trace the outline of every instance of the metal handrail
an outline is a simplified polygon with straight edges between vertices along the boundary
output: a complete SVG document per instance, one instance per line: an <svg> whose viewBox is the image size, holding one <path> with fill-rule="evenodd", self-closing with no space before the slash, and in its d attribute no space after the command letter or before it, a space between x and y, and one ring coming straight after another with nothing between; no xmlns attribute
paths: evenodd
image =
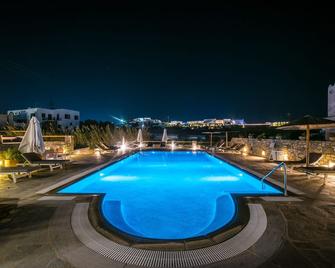
<svg viewBox="0 0 335 268"><path fill-rule="evenodd" d="M264 188L264 180L274 173L277 170L282 167L283 167L284 171L284 195L287 196L287 168L285 163L283 162L282 162L279 164L274 168L267 174L261 179L262 187L263 190Z"/></svg>

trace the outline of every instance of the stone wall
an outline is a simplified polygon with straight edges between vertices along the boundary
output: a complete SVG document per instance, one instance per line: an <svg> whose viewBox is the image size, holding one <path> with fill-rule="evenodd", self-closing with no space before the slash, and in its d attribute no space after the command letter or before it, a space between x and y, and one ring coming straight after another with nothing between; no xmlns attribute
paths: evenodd
<svg viewBox="0 0 335 268"><path fill-rule="evenodd" d="M270 144L274 145L274 150L279 151L284 151L287 155L289 161L294 161L302 159L305 157L306 144L305 140L292 140L270 139L241 138L234 138L231 140L231 144L238 143L242 143L247 145L248 153L254 155L269 158L272 150ZM310 152L320 153L325 154L321 160L323 162L327 161L326 165L330 161L335 161L335 141L310 141Z"/></svg>

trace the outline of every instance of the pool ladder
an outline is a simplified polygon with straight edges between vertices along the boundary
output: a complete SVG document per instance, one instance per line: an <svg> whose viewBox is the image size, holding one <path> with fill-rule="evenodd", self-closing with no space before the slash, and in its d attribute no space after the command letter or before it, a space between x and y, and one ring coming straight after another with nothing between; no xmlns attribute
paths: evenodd
<svg viewBox="0 0 335 268"><path fill-rule="evenodd" d="M284 195L287 196L287 168L285 163L283 162L282 162L279 164L274 168L267 174L261 179L262 187L263 190L265 188L264 184L264 180L270 176L277 170L282 167L283 167L284 171Z"/></svg>

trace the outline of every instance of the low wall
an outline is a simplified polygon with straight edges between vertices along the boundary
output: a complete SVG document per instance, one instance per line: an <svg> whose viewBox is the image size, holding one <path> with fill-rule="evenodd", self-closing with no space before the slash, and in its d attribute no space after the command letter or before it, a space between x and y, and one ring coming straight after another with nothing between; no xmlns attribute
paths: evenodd
<svg viewBox="0 0 335 268"><path fill-rule="evenodd" d="M231 141L232 144L237 143L241 143L246 144L248 149L248 153L254 155L269 158L272 150L270 146L271 144L275 143L275 147L274 150L279 151L284 151L287 155L289 161L294 161L302 159L305 157L306 144L305 140L291 140L271 139L237 138L233 138ZM335 162L335 141L310 141L310 152L320 153L324 154L322 159L320 160L320 164L327 164L331 161Z"/></svg>

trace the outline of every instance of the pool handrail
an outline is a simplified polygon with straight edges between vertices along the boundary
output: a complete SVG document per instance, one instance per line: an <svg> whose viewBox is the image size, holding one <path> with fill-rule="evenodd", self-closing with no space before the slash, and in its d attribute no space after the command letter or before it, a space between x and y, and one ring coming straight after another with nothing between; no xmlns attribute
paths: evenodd
<svg viewBox="0 0 335 268"><path fill-rule="evenodd" d="M267 174L261 179L262 187L263 190L264 188L264 180L270 176L277 170L282 167L283 167L284 171L284 196L287 196L287 168L285 162L282 162L280 163L275 167Z"/></svg>

